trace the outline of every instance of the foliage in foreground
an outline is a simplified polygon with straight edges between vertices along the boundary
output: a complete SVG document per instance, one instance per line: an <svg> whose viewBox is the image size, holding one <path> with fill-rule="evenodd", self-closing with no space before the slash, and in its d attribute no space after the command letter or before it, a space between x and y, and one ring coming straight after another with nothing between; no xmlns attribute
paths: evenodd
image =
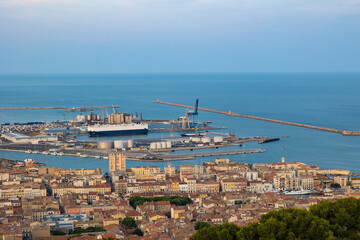
<svg viewBox="0 0 360 240"><path fill-rule="evenodd" d="M192 201L189 197L177 196L165 197L167 196L157 197L153 197L155 198L148 197L134 196L129 199L130 206L131 205L135 210L137 206L140 205L144 204L146 202L151 202L164 201L168 201L172 204L174 204L178 206L184 206L188 204L192 203Z"/></svg>
<svg viewBox="0 0 360 240"><path fill-rule="evenodd" d="M194 225L195 230L199 230L204 228L212 226L207 222L199 221L197 223L196 221L195 227Z"/></svg>
<svg viewBox="0 0 360 240"><path fill-rule="evenodd" d="M136 227L136 220L135 222L134 218L129 217L125 217L122 221L123 222L121 222L124 227L128 229L131 229Z"/></svg>
<svg viewBox="0 0 360 240"><path fill-rule="evenodd" d="M266 214L261 217L259 223L250 224L244 227L237 227L235 224L225 223L221 225L202 228L191 237L191 240L244 240L253 240L258 239L265 240L269 239L273 240L282 239L286 240L309 239L319 240L342 239L360 239L360 200L353 198L346 198L335 202L323 201L317 205L311 206L309 211L302 209L284 209L277 211L272 211Z"/></svg>

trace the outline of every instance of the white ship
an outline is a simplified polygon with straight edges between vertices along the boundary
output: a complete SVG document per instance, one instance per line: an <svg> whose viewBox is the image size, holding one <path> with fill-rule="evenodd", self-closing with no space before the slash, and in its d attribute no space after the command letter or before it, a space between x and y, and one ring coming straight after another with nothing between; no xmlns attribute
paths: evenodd
<svg viewBox="0 0 360 240"><path fill-rule="evenodd" d="M108 124L88 126L88 132L90 136L102 136L121 135L126 135L143 134L147 134L148 132L148 124L142 123L132 123L130 124Z"/></svg>
<svg viewBox="0 0 360 240"><path fill-rule="evenodd" d="M285 192L285 195L306 195L311 194L317 192L313 190L305 190L301 188L301 189L297 191L293 191Z"/></svg>

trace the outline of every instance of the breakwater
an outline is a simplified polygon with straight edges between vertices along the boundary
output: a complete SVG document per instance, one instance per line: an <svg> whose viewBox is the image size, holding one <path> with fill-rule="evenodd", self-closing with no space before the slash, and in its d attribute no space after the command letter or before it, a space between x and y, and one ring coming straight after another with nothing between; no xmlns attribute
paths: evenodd
<svg viewBox="0 0 360 240"><path fill-rule="evenodd" d="M345 136L360 136L360 131L351 131L341 130L330 128L316 126L305 124L279 120L272 119L254 116L241 114L232 112L230 110L228 111L222 111L213 109L198 107L198 111L199 110L210 112L232 116L240 117L258 120L276 123L283 124L300 127L318 130L332 132L344 135ZM193 106L191 106L180 104L165 102L157 100L153 102L156 103L163 104L167 105L180 107L185 108L193 108Z"/></svg>

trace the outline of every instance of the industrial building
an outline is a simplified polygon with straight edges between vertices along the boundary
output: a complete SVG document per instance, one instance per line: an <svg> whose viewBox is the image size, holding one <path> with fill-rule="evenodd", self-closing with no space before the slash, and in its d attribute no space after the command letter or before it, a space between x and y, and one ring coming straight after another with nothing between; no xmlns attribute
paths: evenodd
<svg viewBox="0 0 360 240"><path fill-rule="evenodd" d="M133 122L132 121L132 116L130 114L126 113L112 113L108 118L108 123L111 124L129 123Z"/></svg>
<svg viewBox="0 0 360 240"><path fill-rule="evenodd" d="M14 143L24 143L39 144L39 142L57 141L58 140L57 136L37 136L31 137L20 133L16 133L12 132L13 133L4 133L0 136Z"/></svg>

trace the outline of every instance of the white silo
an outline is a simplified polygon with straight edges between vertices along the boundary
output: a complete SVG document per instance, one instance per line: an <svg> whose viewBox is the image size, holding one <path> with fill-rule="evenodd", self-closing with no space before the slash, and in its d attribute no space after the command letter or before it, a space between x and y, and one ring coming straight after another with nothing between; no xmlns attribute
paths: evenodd
<svg viewBox="0 0 360 240"><path fill-rule="evenodd" d="M150 149L156 149L156 143L155 142L151 142L150 145Z"/></svg>
<svg viewBox="0 0 360 240"><path fill-rule="evenodd" d="M210 140L212 140L208 137L205 137L201 138L201 141L204 143L210 143Z"/></svg>
<svg viewBox="0 0 360 240"><path fill-rule="evenodd" d="M119 149L124 148L124 141L122 140L118 140L114 141L114 147L115 149Z"/></svg>
<svg viewBox="0 0 360 240"><path fill-rule="evenodd" d="M129 148L133 148L134 146L134 141L131 139L130 139L127 141L128 145L127 147Z"/></svg>

